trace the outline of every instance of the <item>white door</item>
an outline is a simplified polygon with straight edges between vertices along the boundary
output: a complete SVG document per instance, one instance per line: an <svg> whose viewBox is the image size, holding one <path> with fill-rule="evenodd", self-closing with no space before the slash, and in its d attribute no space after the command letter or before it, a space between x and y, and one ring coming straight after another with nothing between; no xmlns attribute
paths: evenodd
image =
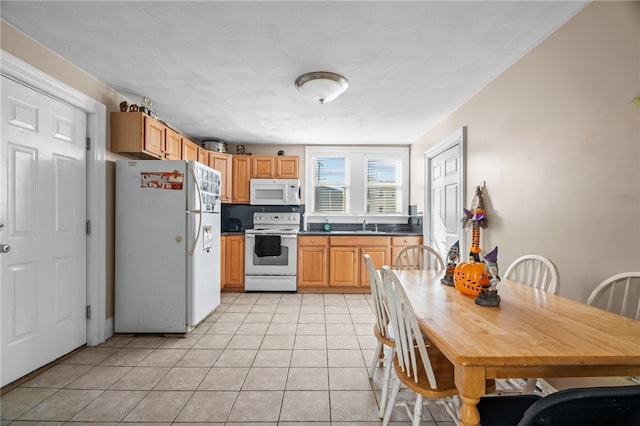
<svg viewBox="0 0 640 426"><path fill-rule="evenodd" d="M464 232L462 228L462 217L464 190L464 175L463 154L464 130L463 128L438 144L436 148L426 155L426 182L425 187L427 191L425 211L428 212L426 231L424 238L428 245L436 249L446 262L446 256L451 246L458 240L460 240L461 260L465 260L462 250L464 246Z"/></svg>
<svg viewBox="0 0 640 426"><path fill-rule="evenodd" d="M0 242L11 249L0 255L1 263L1 380L3 386L86 343L86 116L84 112L26 87L2 76L2 145L0 151L0 225Z"/></svg>

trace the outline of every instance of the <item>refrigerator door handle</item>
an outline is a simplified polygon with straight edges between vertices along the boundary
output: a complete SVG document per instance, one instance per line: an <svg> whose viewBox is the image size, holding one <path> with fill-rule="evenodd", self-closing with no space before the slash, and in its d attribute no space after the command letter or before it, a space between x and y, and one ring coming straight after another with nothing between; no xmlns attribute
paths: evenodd
<svg viewBox="0 0 640 426"><path fill-rule="evenodd" d="M199 210L192 211L192 213L197 214L199 219L198 224L196 236L193 242L192 248L189 251L189 255L193 255L198 241L200 236L202 225L203 202L202 193L198 181L194 168L190 166L190 171L193 177L195 185L197 190L199 201Z"/></svg>

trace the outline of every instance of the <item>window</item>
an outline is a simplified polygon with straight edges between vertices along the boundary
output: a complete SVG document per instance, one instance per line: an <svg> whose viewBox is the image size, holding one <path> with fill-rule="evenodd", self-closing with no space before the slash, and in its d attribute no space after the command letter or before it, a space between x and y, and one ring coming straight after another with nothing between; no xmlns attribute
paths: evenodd
<svg viewBox="0 0 640 426"><path fill-rule="evenodd" d="M367 213L373 214L377 213L392 214L398 214L402 213L402 207L400 203L402 200L402 163L400 159L367 159L367 177L366 181L367 193L366 199Z"/></svg>
<svg viewBox="0 0 640 426"><path fill-rule="evenodd" d="M347 216L359 215L364 216L384 215L391 216L406 215L408 200L408 148L404 147L385 148L377 147L352 147L348 148L338 147L308 147L306 151L307 164L305 168L307 174L305 193L307 214L326 217Z"/></svg>
<svg viewBox="0 0 640 426"><path fill-rule="evenodd" d="M341 212L343 213L348 211L348 195L347 172L347 163L346 158L317 157L314 162L315 173L314 174L314 200L315 210L322 213L335 212Z"/></svg>

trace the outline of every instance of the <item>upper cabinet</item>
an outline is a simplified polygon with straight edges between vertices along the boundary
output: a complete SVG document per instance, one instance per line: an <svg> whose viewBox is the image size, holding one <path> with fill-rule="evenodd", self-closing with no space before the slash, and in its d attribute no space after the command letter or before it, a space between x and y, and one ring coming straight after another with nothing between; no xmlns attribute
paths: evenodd
<svg viewBox="0 0 640 426"><path fill-rule="evenodd" d="M112 112L110 126L111 140L110 151L123 154L142 159L180 159L182 154L181 136L151 117L141 112Z"/></svg>
<svg viewBox="0 0 640 426"><path fill-rule="evenodd" d="M164 158L168 160L178 160L182 159L182 139L181 135L174 131L166 127L165 132L165 153Z"/></svg>
<svg viewBox="0 0 640 426"><path fill-rule="evenodd" d="M208 153L208 160L207 164L212 168L219 171L221 174L222 183L220 191L221 202L226 203L231 202L232 186L232 157L230 154L208 151L204 151Z"/></svg>
<svg viewBox="0 0 640 426"><path fill-rule="evenodd" d="M294 179L299 179L299 156L275 156L255 155L251 157L251 178L271 178Z"/></svg>
<svg viewBox="0 0 640 426"><path fill-rule="evenodd" d="M240 155L234 155L232 158L232 203L244 203L248 204L250 201L250 190L251 168L251 160L252 156Z"/></svg>
<svg viewBox="0 0 640 426"><path fill-rule="evenodd" d="M185 138L182 138L182 160L195 160L201 162L198 155L200 147L195 143ZM207 164L207 160L205 158L204 164Z"/></svg>

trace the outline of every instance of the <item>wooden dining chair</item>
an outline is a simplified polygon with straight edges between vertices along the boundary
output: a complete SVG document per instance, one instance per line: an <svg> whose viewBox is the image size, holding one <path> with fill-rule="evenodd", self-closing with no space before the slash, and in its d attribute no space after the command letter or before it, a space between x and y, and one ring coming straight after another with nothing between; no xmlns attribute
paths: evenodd
<svg viewBox="0 0 640 426"><path fill-rule="evenodd" d="M503 277L553 294L557 294L559 289L559 282L557 269L553 263L548 259L542 256L532 254L519 257L508 267ZM517 390L529 394L535 392L539 381L535 378L529 378L527 379L508 379L507 382L515 385Z"/></svg>
<svg viewBox="0 0 640 426"><path fill-rule="evenodd" d="M383 290L387 296L389 313L397 347L393 358L395 377L383 419L383 426L388 425L391 414L396 404L401 384L405 385L408 389L416 393L416 399L412 411L406 401L399 404L405 407L413 425L419 425L422 416L423 402L434 402L442 404L453 419L458 419L460 403L454 381L454 366L435 345L426 345L412 306L395 272L387 266L383 266L380 273Z"/></svg>
<svg viewBox="0 0 640 426"><path fill-rule="evenodd" d="M611 276L600 283L591 293L587 300L588 305L599 307L608 311L640 321L640 272L626 272ZM538 379L543 395L570 388L581 388L599 386L627 386L640 385L640 377L622 377L615 376L611 377L588 377L566 378L548 378Z"/></svg>
<svg viewBox="0 0 640 426"><path fill-rule="evenodd" d="M394 263L395 269L431 269L440 270L444 269L444 263L440 254L431 247L423 245L411 245L401 249L396 256Z"/></svg>
<svg viewBox="0 0 640 426"><path fill-rule="evenodd" d="M558 294L559 286L558 272L554 264L548 259L542 256L530 254L522 256L516 259L507 269L503 277L550 293L554 294Z"/></svg>
<svg viewBox="0 0 640 426"><path fill-rule="evenodd" d="M373 329L374 335L377 341L376 347L369 371L369 378L372 379L376 369L379 364L381 359L384 366L384 370L379 411L379 417L382 418L385 411L391 374L392 359L395 352L395 341L392 332L386 298L386 294L383 290L380 275L371 258L368 254L363 254L369 278L376 319Z"/></svg>

